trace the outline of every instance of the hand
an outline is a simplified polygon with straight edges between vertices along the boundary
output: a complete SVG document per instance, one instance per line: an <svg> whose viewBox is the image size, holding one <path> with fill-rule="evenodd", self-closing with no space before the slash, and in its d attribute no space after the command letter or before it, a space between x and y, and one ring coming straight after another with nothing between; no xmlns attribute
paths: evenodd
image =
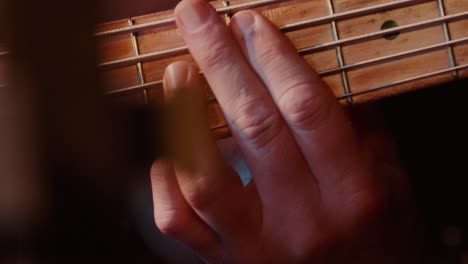
<svg viewBox="0 0 468 264"><path fill-rule="evenodd" d="M200 78L196 67L184 61L169 65L165 75L165 92L171 115L170 159L154 161L151 173L156 224L162 232L190 246L209 263L386 263L396 263L388 257L396 254L393 235L399 234L396 225L399 214L394 214L394 197L406 197L406 180L396 164L392 152L382 148L377 150L371 146L383 146L377 136L362 138L330 90L299 55L286 38L262 16L252 11L244 11L236 14L228 29L210 6L202 0L183 0L176 9L177 25L198 65L205 75L221 106L237 143L245 158L253 178L252 182L244 187L235 171L226 164L207 126L206 107Z"/></svg>

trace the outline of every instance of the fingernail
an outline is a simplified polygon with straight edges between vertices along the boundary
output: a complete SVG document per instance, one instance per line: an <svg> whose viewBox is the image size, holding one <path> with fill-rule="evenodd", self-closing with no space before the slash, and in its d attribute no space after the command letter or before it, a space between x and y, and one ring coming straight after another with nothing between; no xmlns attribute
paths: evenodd
<svg viewBox="0 0 468 264"><path fill-rule="evenodd" d="M182 62L177 62L179 63L174 63L168 66L165 72L165 73L164 77L165 87L170 90L177 90L182 88L185 87L189 77L190 69L190 64Z"/></svg>
<svg viewBox="0 0 468 264"><path fill-rule="evenodd" d="M236 25L236 26L241 32L244 36L246 36L250 34L254 29L254 25L255 21L254 15L249 11L245 11L239 13L235 15L233 21Z"/></svg>
<svg viewBox="0 0 468 264"><path fill-rule="evenodd" d="M176 16L184 30L190 31L194 31L204 24L210 16L211 12L211 6L203 0L191 1L191 4L184 3L180 10L176 10Z"/></svg>

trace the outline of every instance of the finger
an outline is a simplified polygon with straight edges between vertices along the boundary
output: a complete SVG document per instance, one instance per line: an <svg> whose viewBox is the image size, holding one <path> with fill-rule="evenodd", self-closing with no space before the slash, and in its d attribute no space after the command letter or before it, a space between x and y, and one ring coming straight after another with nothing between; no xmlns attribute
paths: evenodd
<svg viewBox="0 0 468 264"><path fill-rule="evenodd" d="M275 102L297 141L308 164L318 181L321 189L329 190L341 186L352 186L363 181L355 181L364 178L369 173L363 173L360 151L349 121L330 90L313 71L303 58L299 56L295 48L280 31L261 15L253 11L244 11L235 15L231 27L238 42L241 46L245 56L260 77L267 86Z"/></svg>
<svg viewBox="0 0 468 264"><path fill-rule="evenodd" d="M240 49L228 29L213 9L204 0L185 0L178 5L175 12L177 24L183 37L196 61L204 73L217 98L230 125L233 135L236 139L252 173L264 206L275 208L278 203L286 204L291 203L296 204L304 199L304 193L310 196L305 199L312 199L316 196L314 179L308 173L308 168L286 125L264 85L244 58ZM279 164L277 160L281 160L284 164Z"/></svg>
<svg viewBox="0 0 468 264"><path fill-rule="evenodd" d="M165 92L169 106L169 115L170 119L169 126L171 133L169 150L173 160L177 178L183 195L193 209L224 241L228 239L238 241L245 235L249 235L250 228L256 228L256 226L244 226L239 222L253 223L258 222L260 207L259 200L254 187L245 188L236 173L226 165L219 152L215 141L208 128L206 103L204 99L203 87L197 68L186 62L177 62L169 66L164 77Z"/></svg>
<svg viewBox="0 0 468 264"><path fill-rule="evenodd" d="M154 219L157 226L162 233L184 243L209 261L215 261L221 258L222 254L221 244L217 236L195 213L187 203L181 193L171 162L162 160L154 162L150 172L151 177L154 211Z"/></svg>

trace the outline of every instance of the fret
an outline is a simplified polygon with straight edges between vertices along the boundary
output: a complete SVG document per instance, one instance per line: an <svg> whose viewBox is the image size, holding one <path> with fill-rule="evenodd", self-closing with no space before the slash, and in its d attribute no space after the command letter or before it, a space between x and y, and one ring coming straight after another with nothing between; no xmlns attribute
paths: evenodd
<svg viewBox="0 0 468 264"><path fill-rule="evenodd" d="M232 12L228 12L224 15L225 17L226 24L229 24L233 15L233 13ZM223 7L229 7L230 5L230 4L229 0L223 0Z"/></svg>
<svg viewBox="0 0 468 264"><path fill-rule="evenodd" d="M140 62L138 62L136 66L137 66L137 73L139 84L140 85L144 85L145 82L143 73L142 68L142 63ZM133 44L135 56L139 56L140 54L139 48L138 45L138 40L136 36L136 33L131 33L132 44ZM149 103L147 91L146 89L143 89L143 93L145 104L147 104ZM130 26L133 26L134 25L134 21L131 19L129 19L128 22Z"/></svg>
<svg viewBox="0 0 468 264"><path fill-rule="evenodd" d="M455 66L455 62L452 45L451 47L450 45L447 49L449 60L448 59L449 67L453 67ZM449 42L451 40L450 33L449 31L447 22L442 23L443 28L445 41ZM439 9L439 16L444 18L445 14L445 9L444 5L443 0L437 0L437 4ZM458 77L458 73L459 72L456 71L452 72L453 79L457 79Z"/></svg>
<svg viewBox="0 0 468 264"><path fill-rule="evenodd" d="M464 20L456 21L448 23L450 34L453 39L457 39L465 37L468 37L468 20L466 19ZM468 6L465 1L451 0L444 0L445 11L447 15L450 15L468 11ZM453 47L455 62L456 65L468 64L468 44L464 43L466 44L454 45ZM468 77L468 69L460 70L458 72L459 77Z"/></svg>
<svg viewBox="0 0 468 264"><path fill-rule="evenodd" d="M346 69L342 68L345 66L342 52L342 48L339 44L337 47L336 45L336 53L339 66L342 70L340 71L341 77L343 84L343 88L344 94L350 94L351 92L350 90L348 77ZM333 41L339 41L340 39L336 24L336 21L332 21L331 24L332 31L333 37ZM335 14L333 0L328 0L328 4L330 15L333 16ZM349 104L353 103L352 97L350 95L346 98Z"/></svg>

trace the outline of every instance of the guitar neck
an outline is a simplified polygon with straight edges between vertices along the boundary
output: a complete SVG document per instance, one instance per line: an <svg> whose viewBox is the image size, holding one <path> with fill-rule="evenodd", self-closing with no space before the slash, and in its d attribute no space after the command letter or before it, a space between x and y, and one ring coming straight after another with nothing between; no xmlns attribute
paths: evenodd
<svg viewBox="0 0 468 264"><path fill-rule="evenodd" d="M263 13L289 37L300 53L329 86L341 104L355 104L403 93L468 76L468 4L468 0L313 0L303 1L241 0L212 1L213 6L218 9L221 17L228 23L232 14L241 9L254 8ZM193 61L173 22L172 11L157 13L98 25L97 36L100 72L103 86L112 99L122 105L131 106L163 103L162 80L165 67L177 60ZM228 128L215 97L207 84L207 92L210 125L216 136L227 136Z"/></svg>

